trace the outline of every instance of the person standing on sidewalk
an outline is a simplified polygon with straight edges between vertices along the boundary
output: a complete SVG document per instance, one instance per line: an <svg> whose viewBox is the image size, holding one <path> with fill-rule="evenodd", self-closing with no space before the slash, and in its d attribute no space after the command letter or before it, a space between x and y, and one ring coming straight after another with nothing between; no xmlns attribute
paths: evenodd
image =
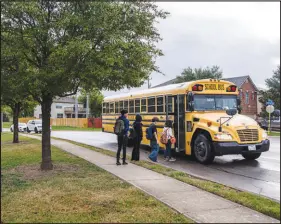
<svg viewBox="0 0 281 224"><path fill-rule="evenodd" d="M166 161L168 161L173 162L177 160L171 156L172 152L171 148L172 144L171 142L171 138L174 138L173 131L172 132L173 122L171 120L167 120L165 124L165 126L163 130L163 134L165 134L167 139L167 143L164 145L166 145L166 149L164 153L164 157Z"/></svg>
<svg viewBox="0 0 281 224"><path fill-rule="evenodd" d="M126 150L128 138L129 124L128 115L128 111L126 110L122 110L121 113L121 115L117 120L115 124L114 131L117 135L118 137L118 143L117 160L116 165L121 165L120 160L120 154L122 147L123 149L123 165L127 165L126 158Z"/></svg>
<svg viewBox="0 0 281 224"><path fill-rule="evenodd" d="M160 120L156 117L155 116L152 120L152 124L147 129L147 138L150 139L151 153L148 158L154 162L157 162L157 160L159 149L159 143L157 135L157 132L156 123Z"/></svg>
<svg viewBox="0 0 281 224"><path fill-rule="evenodd" d="M142 128L143 124L141 123L142 119L141 115L138 114L137 113L135 122L133 124L134 136L133 141L134 147L132 153L132 161L139 161L140 149L140 144L142 140L143 136L143 133Z"/></svg>

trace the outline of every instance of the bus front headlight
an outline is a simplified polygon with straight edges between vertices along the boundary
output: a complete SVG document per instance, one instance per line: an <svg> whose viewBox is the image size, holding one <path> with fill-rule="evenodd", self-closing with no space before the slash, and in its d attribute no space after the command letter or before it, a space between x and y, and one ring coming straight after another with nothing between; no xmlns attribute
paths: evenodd
<svg viewBox="0 0 281 224"><path fill-rule="evenodd" d="M221 140L232 140L232 136L228 133L219 133L214 135L214 139Z"/></svg>
<svg viewBox="0 0 281 224"><path fill-rule="evenodd" d="M262 139L267 139L268 137L267 133L265 132L267 131L262 131Z"/></svg>

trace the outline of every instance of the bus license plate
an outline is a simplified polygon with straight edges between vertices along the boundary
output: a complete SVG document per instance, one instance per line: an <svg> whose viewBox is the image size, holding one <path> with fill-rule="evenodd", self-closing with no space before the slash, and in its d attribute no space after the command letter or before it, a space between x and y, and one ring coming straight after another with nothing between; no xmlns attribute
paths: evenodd
<svg viewBox="0 0 281 224"><path fill-rule="evenodd" d="M251 151L255 151L256 149L256 145L250 145L249 147L248 145L248 150Z"/></svg>

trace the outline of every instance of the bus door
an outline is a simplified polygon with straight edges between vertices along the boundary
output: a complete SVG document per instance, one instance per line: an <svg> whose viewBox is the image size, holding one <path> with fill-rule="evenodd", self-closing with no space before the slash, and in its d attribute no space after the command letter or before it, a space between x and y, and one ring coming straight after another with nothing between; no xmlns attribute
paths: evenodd
<svg viewBox="0 0 281 224"><path fill-rule="evenodd" d="M175 97L174 102L174 124L175 138L176 136L177 142L176 146L178 149L178 151L185 151L185 109L185 95L176 95L178 96L173 96Z"/></svg>

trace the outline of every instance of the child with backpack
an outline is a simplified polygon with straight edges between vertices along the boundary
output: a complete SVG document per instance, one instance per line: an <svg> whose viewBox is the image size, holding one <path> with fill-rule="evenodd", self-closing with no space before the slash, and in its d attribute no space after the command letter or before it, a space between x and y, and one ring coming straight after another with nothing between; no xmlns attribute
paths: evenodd
<svg viewBox="0 0 281 224"><path fill-rule="evenodd" d="M117 159L116 165L121 165L120 161L120 156L121 148L123 148L123 165L127 165L128 164L126 161L126 150L128 138L129 124L129 120L127 119L128 115L128 111L126 110L122 110L121 112L121 116L117 119L114 127L114 131L115 133L118 137L118 142Z"/></svg>
<svg viewBox="0 0 281 224"><path fill-rule="evenodd" d="M166 145L166 149L164 153L164 157L166 161L168 161L173 162L177 160L171 156L171 149L172 141L171 143L172 138L174 138L173 132L172 130L172 126L173 124L171 120L167 120L165 123L165 126L162 133L160 142Z"/></svg>
<svg viewBox="0 0 281 224"><path fill-rule="evenodd" d="M157 136L157 132L156 123L160 120L156 117L155 116L152 120L152 124L146 129L146 138L151 141L150 142L151 150L152 150L151 153L148 158L154 162L157 162L157 160L159 149L159 144Z"/></svg>
<svg viewBox="0 0 281 224"><path fill-rule="evenodd" d="M142 140L143 136L143 133L142 128L143 124L141 123L142 119L141 115L137 114L136 117L134 124L133 122L132 135L133 142L134 148L133 146L132 156L131 160L134 161L139 161L140 149L140 144Z"/></svg>

